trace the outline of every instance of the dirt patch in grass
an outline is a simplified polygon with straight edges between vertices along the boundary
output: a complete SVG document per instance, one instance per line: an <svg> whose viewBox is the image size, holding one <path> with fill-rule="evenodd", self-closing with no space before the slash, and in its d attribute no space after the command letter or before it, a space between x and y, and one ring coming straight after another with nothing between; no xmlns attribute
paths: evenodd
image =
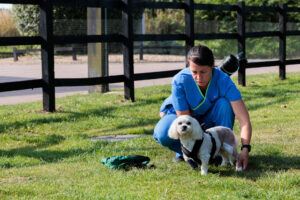
<svg viewBox="0 0 300 200"><path fill-rule="evenodd" d="M149 137L152 135L111 135L109 136L104 136L94 137L90 139L93 141L121 141L133 139L138 138L145 137Z"/></svg>

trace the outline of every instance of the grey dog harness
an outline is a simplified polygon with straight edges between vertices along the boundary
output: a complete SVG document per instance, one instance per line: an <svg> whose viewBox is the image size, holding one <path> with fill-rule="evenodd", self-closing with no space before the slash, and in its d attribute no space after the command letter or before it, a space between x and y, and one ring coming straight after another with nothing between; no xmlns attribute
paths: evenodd
<svg viewBox="0 0 300 200"><path fill-rule="evenodd" d="M196 141L193 147L192 151L190 151L185 147L184 147L181 142L181 148L183 153L186 157L191 158L200 165L202 164L201 160L197 157L197 155L202 145L203 141L203 139L201 140L196 140ZM210 154L210 158L209 163L213 163L213 161L214 155L216 151L216 142L211 133L206 131L204 133L209 135L211 139L212 145L213 145Z"/></svg>

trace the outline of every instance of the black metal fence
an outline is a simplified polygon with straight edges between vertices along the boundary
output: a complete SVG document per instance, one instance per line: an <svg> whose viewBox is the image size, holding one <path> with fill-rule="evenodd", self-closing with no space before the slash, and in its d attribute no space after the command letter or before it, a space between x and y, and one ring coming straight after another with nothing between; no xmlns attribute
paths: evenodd
<svg viewBox="0 0 300 200"><path fill-rule="evenodd" d="M32 45L36 44L41 45L42 73L42 79L3 83L0 83L0 92L26 89L33 88L43 88L43 109L51 112L55 111L55 87L68 86L82 86L124 82L124 95L126 99L135 100L134 89L134 81L170 77L176 74L180 70L165 71L135 74L133 55L135 41L153 41L178 40L185 41L185 48L187 52L193 46L196 40L235 39L238 41L238 52L246 52L246 38L272 37L275 36L279 37L279 59L275 61L271 61L244 63L240 68L238 74L238 80L240 84L245 86L246 82L245 68L251 68L273 66L279 66L279 75L281 79L286 79L286 65L293 64L300 64L300 59L286 60L286 36L300 35L300 31L287 31L286 25L287 21L287 12L300 12L300 8L292 7L282 4L277 7L264 7L246 6L244 2L234 5L195 4L193 0L185 0L184 3L170 2L149 2L143 1L135 2L131 0L70 0L66 1L56 0L0 0L0 3L21 4L32 4L40 6L40 36L28 37L10 37L0 38L0 46L19 45ZM89 78L73 78L69 79L55 78L54 73L54 45L84 43L109 43L111 42L118 42L123 44L124 74L120 75L103 77ZM117 8L122 10L122 34L96 35L88 35L74 36L70 35L56 36L53 33L53 6L91 7L110 8ZM182 9L185 13L185 34L167 34L163 35L149 34L134 34L133 29L133 9L138 8L165 9ZM221 33L199 34L195 33L194 28L194 14L195 10L236 11L238 28L236 33ZM250 32L246 33L245 28L246 15L250 12L275 12L279 14L279 30L270 32Z"/></svg>

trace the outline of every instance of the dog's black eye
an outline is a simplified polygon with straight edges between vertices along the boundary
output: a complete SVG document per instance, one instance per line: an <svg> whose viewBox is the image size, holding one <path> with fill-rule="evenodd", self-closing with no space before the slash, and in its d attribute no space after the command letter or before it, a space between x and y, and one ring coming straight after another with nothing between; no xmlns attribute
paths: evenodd
<svg viewBox="0 0 300 200"><path fill-rule="evenodd" d="M191 125L191 122L187 122L187 125Z"/></svg>
<svg viewBox="0 0 300 200"><path fill-rule="evenodd" d="M182 122L179 122L178 125L182 125Z"/></svg>

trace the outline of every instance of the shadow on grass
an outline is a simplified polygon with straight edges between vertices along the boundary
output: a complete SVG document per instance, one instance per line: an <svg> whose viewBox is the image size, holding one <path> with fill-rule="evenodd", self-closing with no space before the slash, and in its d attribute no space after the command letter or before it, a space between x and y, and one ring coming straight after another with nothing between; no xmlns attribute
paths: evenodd
<svg viewBox="0 0 300 200"><path fill-rule="evenodd" d="M90 110L89 112L74 112L62 111L58 113L48 114L44 116L40 116L35 119L30 119L22 121L22 122L18 121L14 121L10 123L3 123L3 121L0 125L0 133L5 131L4 130L8 127L12 127L15 129L25 128L29 125L33 127L36 126L43 124L52 123L56 123L67 122L71 119L75 120L75 121L79 119L84 118L88 119L89 116L95 116L99 115L100 116L107 115L107 113L111 113L116 109L113 107L108 107L106 108L94 110ZM61 114L59 113L66 114L68 115L61 116L57 114Z"/></svg>
<svg viewBox="0 0 300 200"><path fill-rule="evenodd" d="M154 119L147 119L137 116L126 116L124 113L124 116L114 115L114 111L123 109L125 107L126 113L129 107L133 109L131 110L139 109L142 107L152 105L156 105L163 101L162 98L148 99L144 98L139 101L132 104L125 104L116 106L112 105L107 106L107 105L99 109L93 109L85 110L81 112L67 111L62 110L57 113L50 114L46 114L43 116L37 116L32 119L25 119L21 121L4 122L0 123L0 133L8 132L11 130L23 129L27 130L28 126L33 127L39 126L43 124L68 122L73 123L71 122L77 123L81 121L85 121L91 118L103 117L104 118L112 118L112 121L120 119L128 119L132 118L132 122L127 120L126 123L118 124L118 126L107 130L108 131L117 129L122 129L140 126L152 125L156 123L159 119L158 117Z"/></svg>
<svg viewBox="0 0 300 200"><path fill-rule="evenodd" d="M120 109L130 110L133 109L139 110L141 107L155 105L163 101L161 98L150 99L144 98L133 104L131 103L127 103L119 105L105 105L98 109L85 109L77 112L60 110L60 112L51 114L31 113L27 115L33 115L20 121L16 120L7 122L0 123L0 133L5 131L8 135L8 138L19 141L23 141L29 144L28 146L6 150L3 150L0 146L0 168L25 167L38 165L42 164L59 162L64 159L73 158L77 160L82 156L91 154L103 147L104 146L109 144L104 142L98 143L86 148L76 148L65 150L50 150L46 148L58 144L66 140L66 137L54 134L45 136L41 135L36 136L28 135L21 135L10 133L12 129L14 131L12 132L25 130L31 127L41 126L44 124L53 124L72 121L69 123L80 123L80 121L86 121L91 118L95 118L99 117L110 118L114 121L125 121L118 124L114 127L110 124L98 128L103 129L106 134L117 129L129 129L133 128L137 131L148 125L153 125L160 119L152 118L146 118L142 116L128 116L125 114L121 116L113 113ZM142 147L128 147L120 149L120 152L127 151L131 152L142 151L150 151L152 148ZM79 134L68 135L73 139L88 139L91 135ZM146 132L152 134L152 129L147 129ZM34 158L31 160L25 159L27 158ZM112 152L116 152L115 148ZM131 118L133 120L127 120Z"/></svg>
<svg viewBox="0 0 300 200"><path fill-rule="evenodd" d="M248 165L247 170L243 172L237 172L233 170L228 170L218 171L216 168L211 171L214 173L220 173L221 176L236 176L245 178L250 180L255 181L261 177L265 176L268 172L275 172L291 170L296 169L296 170L300 170L300 156L291 156L269 155L255 155L250 157L250 161Z"/></svg>
<svg viewBox="0 0 300 200"><path fill-rule="evenodd" d="M60 142L56 141L51 144L50 142L34 146L29 145L24 147L7 150L0 150L0 168L26 167L46 164L51 163L63 162L64 159L74 158L75 162L76 161L83 159L82 156L84 157L90 155L101 152L101 156L106 157L120 155L121 152L129 155L134 155L138 152L146 152L153 151L153 147L140 145L139 146L115 145L123 141L119 141L107 142L109 141L94 142L86 148L75 148L64 150L55 150L43 149L57 144ZM32 158L36 160L29 161L25 158ZM13 159L19 159L17 161ZM112 151L112 146L114 146L113 149ZM3 159L1 162L1 158Z"/></svg>
<svg viewBox="0 0 300 200"><path fill-rule="evenodd" d="M255 110L277 104L286 103L290 101L295 95L300 93L300 90L293 90L270 87L269 89L266 88L262 90L260 87L257 91L255 88L250 88L246 91L243 91L243 98L246 103L247 101L247 108L252 111ZM269 100L267 102L263 101L261 101L257 103L251 103L251 100L263 99L266 98ZM250 90L255 90L253 91Z"/></svg>
<svg viewBox="0 0 300 200"><path fill-rule="evenodd" d="M0 158L3 157L9 158L20 157L20 162L18 163L11 162L9 161L5 163L0 163L0 168L24 167L32 166L37 165L48 163L55 163L67 158L69 158L77 156L89 154L95 151L95 149L94 148L86 149L79 148L75 149L65 150L40 150L41 147L37 147L27 146L25 147L12 149L10 150L0 150ZM22 157L32 158L37 159L37 161L31 162L22 161Z"/></svg>
<svg viewBox="0 0 300 200"><path fill-rule="evenodd" d="M21 157L35 158L39 160L39 163L44 162L54 162L63 158L71 155L71 152L49 151L51 150L38 150L41 149L46 148L51 146L56 145L64 141L65 137L59 135L53 134L49 135L37 137L30 137L23 139L27 142L31 144L27 146L19 148L16 148L8 150L2 150L0 149L0 159L2 158L1 157L10 158L22 156ZM0 168L8 168L22 166L30 166L33 164L14 164L9 162L3 163L0 162ZM22 163L22 161L19 162Z"/></svg>

